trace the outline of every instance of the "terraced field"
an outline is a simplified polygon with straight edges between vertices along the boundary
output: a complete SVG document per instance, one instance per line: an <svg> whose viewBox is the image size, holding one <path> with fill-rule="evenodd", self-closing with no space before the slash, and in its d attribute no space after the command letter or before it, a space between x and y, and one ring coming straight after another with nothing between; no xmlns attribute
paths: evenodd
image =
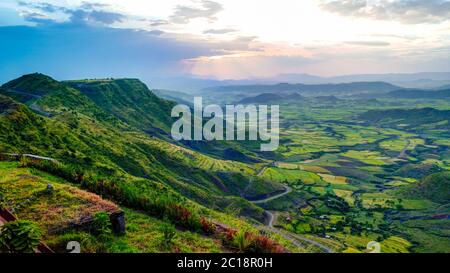
<svg viewBox="0 0 450 273"><path fill-rule="evenodd" d="M431 200L404 194L405 189L413 188L425 177L431 173L449 168L449 144L443 131L433 128L446 123L426 124L419 128L408 128L402 123L386 126L366 122L359 119L359 115L375 107L368 104L354 104L350 101L341 100L333 107L317 104L313 107L303 104L290 103L281 106L283 128L281 132L282 145L277 152L277 161L261 173L263 178L287 184L294 190L288 195L268 203L264 207L279 213L274 225L327 244L337 251L348 252L370 252L366 245L373 240L381 243L381 252L413 252L432 248L423 241L426 231L413 228L412 222L402 228L391 229L403 225L397 220L400 216L407 219L419 216L425 219L432 217L433 210L440 206ZM444 235L438 249L439 251L450 252L450 242ZM450 109L450 104L444 105L442 101L427 101L428 104L418 103L417 107L422 106L438 105L443 109ZM411 106L411 101L407 101L404 105L395 105L399 108ZM386 101L385 106L388 110L390 101ZM444 214L450 212L447 205ZM447 220L443 220L436 226L440 226ZM375 109L384 108L378 104Z"/></svg>

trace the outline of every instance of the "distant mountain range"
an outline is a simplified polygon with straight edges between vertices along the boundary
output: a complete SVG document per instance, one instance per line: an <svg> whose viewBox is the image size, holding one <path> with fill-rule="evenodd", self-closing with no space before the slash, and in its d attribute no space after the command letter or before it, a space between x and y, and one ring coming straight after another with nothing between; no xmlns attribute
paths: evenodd
<svg viewBox="0 0 450 273"><path fill-rule="evenodd" d="M424 72L422 73L401 73L379 74L365 74L347 75L331 77L324 77L307 74L281 74L276 76L264 78L258 78L242 80L220 80L196 78L188 76L184 77L160 78L152 78L147 80L151 85L161 89L176 90L186 92L195 92L207 88L222 86L249 85L274 85L280 83L301 84L335 84L357 82L385 82L405 88L423 88L427 89L438 88L446 85L450 85L450 72Z"/></svg>
<svg viewBox="0 0 450 273"><path fill-rule="evenodd" d="M396 90L388 93L387 96L395 98L402 98L417 99L421 98L432 99L437 99L450 98L450 89L436 90L431 90L433 91L428 90L412 89L404 89L402 90Z"/></svg>
<svg viewBox="0 0 450 273"><path fill-rule="evenodd" d="M409 74L405 73L377 74L369 74L349 75L330 77L322 77L305 74L282 74L271 79L280 82L315 84L330 83L368 82L375 82L380 81L389 83L406 88L436 88L450 83L450 72L425 72L421 73L413 73Z"/></svg>
<svg viewBox="0 0 450 273"><path fill-rule="evenodd" d="M312 85L308 84L293 84L283 83L272 85L250 85L228 86L215 87L204 89L203 92L208 93L233 93L240 92L251 93L274 92L279 93L294 92L298 92L309 95L323 95L338 94L342 95L347 94L349 95L357 93L386 93L401 88L388 83L380 82L352 82L354 83L330 84L316 84Z"/></svg>

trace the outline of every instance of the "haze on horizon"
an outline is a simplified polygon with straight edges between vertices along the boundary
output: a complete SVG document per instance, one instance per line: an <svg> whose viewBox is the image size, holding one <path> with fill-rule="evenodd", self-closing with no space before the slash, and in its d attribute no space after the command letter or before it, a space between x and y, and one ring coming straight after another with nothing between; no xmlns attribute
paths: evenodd
<svg viewBox="0 0 450 273"><path fill-rule="evenodd" d="M442 0L342 0L311 0L307 1L287 0L268 1L248 0L243 1L221 0L153 0L149 1L131 0L124 1L114 0L2 0L0 6L0 82L27 73L39 71L62 79L96 77L137 77L142 78L191 76L216 79L249 79L273 77L279 74L305 73L323 76L331 76L351 74L411 73L427 71L449 71L450 55L450 1Z"/></svg>

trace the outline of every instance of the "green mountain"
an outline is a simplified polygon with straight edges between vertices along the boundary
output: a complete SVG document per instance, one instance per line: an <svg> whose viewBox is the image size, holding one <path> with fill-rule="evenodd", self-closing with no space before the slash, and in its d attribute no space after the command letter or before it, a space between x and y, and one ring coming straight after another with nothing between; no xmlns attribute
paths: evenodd
<svg viewBox="0 0 450 273"><path fill-rule="evenodd" d="M418 183L412 186L411 185L410 193L414 196L420 198L424 198L436 203L443 204L448 204L450 200L450 191L448 190L450 187L450 172L441 172L430 175L424 178Z"/></svg>
<svg viewBox="0 0 450 273"><path fill-rule="evenodd" d="M450 110L440 110L432 108L420 108L418 109L401 109L379 110L371 110L364 113L360 115L360 119L371 122L379 124L391 126L395 126L399 124L403 124L410 128L423 125L428 125L436 123L439 128L448 128L450 119Z"/></svg>
<svg viewBox="0 0 450 273"><path fill-rule="evenodd" d="M149 135L143 131L149 128L164 131L164 127L158 127L167 123L165 112L172 103L158 99L141 83L136 80L109 80L103 83L96 81L91 90L83 85L83 91L74 88L75 82L68 84L58 82L44 75L32 74L6 84L0 90L0 94L16 99L17 90L29 94L41 94L29 100L22 98L23 105L4 96L1 97L2 113L8 113L0 116L0 130L5 133L0 136L0 152L9 153L28 153L55 158L64 163L96 173L115 176L132 175L167 185L182 195L201 204L224 211L231 210L240 215L253 218L259 221L264 221L264 210L239 197L244 196L250 198L282 190L282 185L263 180L248 188L248 184L255 171L250 166L242 163L217 159ZM127 111L127 105L134 105L143 113L152 102L155 107L142 114L142 120L148 127L138 128L137 113ZM125 102L119 103L120 98L124 98ZM140 101L139 93L145 97ZM34 79L41 83L34 85ZM117 102L119 107L112 107Z"/></svg>
<svg viewBox="0 0 450 273"><path fill-rule="evenodd" d="M79 90L93 101L97 106L126 123L134 127L139 128L148 133L153 134L169 134L172 121L170 116L171 110L175 103L171 101L161 99L151 92L144 83L136 79L120 79L114 80L98 80L70 81L66 82L67 85Z"/></svg>

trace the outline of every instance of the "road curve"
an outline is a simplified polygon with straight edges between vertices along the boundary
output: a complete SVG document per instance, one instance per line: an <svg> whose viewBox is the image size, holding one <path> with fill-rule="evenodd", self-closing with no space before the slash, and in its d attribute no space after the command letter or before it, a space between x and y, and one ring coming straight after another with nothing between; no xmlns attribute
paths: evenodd
<svg viewBox="0 0 450 273"><path fill-rule="evenodd" d="M286 195L292 192L292 190L289 186L283 185L285 189L282 193L269 197L268 197L264 199L252 201L251 202L255 204L260 204L264 203L277 199Z"/></svg>
<svg viewBox="0 0 450 273"><path fill-rule="evenodd" d="M267 229L282 236L290 241L298 247L305 248L304 244L300 243L300 241L304 243L308 243L315 246L320 249L326 253L335 253L332 249L320 243L308 238L280 229L274 227L273 223L275 220L275 215L271 212L265 209L266 219L266 223ZM263 199L250 201L251 203L258 204L262 204L282 197L292 192L292 188L284 184L285 191L279 194ZM265 170L269 166L265 165L257 174L257 176L261 176ZM254 181L250 178L249 185Z"/></svg>

